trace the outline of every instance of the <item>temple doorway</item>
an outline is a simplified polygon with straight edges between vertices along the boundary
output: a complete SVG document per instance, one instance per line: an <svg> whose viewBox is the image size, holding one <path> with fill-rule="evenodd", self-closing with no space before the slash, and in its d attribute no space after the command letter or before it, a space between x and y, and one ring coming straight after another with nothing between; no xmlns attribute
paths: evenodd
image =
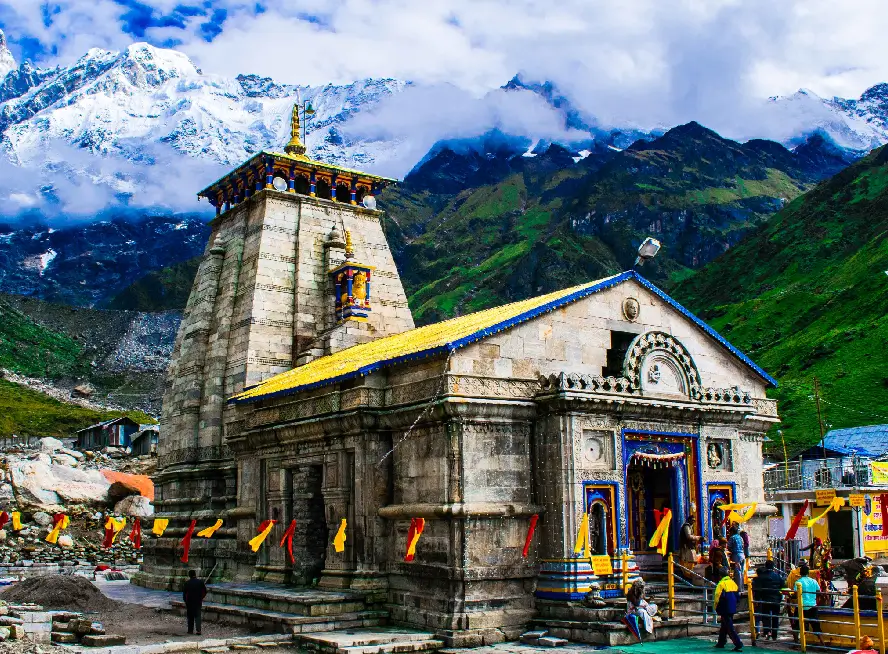
<svg viewBox="0 0 888 654"><path fill-rule="evenodd" d="M634 463L628 466L627 477L629 488L628 507L630 548L637 553L654 551L648 544L665 510L668 509L674 513L670 529L670 536L667 546L668 551L678 550L675 536L680 528L679 513L675 511L679 501L675 495L676 483L676 469L670 466L658 467L650 467Z"/></svg>
<svg viewBox="0 0 888 654"><path fill-rule="evenodd" d="M323 466L319 464L299 466L291 471L293 494L292 498L293 516L297 522L297 528L294 535L293 550L295 561L293 568L292 580L294 584L302 586L312 585L315 580L319 579L324 568L328 541L328 530L325 514L325 505L323 493Z"/></svg>

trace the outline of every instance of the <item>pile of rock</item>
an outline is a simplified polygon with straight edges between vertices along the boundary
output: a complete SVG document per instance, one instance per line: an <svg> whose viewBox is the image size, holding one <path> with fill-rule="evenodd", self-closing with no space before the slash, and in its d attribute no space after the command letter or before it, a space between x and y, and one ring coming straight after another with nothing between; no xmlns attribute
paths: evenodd
<svg viewBox="0 0 888 654"><path fill-rule="evenodd" d="M7 602L0 601L0 642L8 640L21 640L25 638L24 620L18 615L14 607L12 609Z"/></svg>
<svg viewBox="0 0 888 654"><path fill-rule="evenodd" d="M52 615L52 628L50 638L51 642L59 644L80 644L86 646L114 646L126 644L126 636L120 635L106 634L103 624L83 617L81 613L65 612L57 612Z"/></svg>

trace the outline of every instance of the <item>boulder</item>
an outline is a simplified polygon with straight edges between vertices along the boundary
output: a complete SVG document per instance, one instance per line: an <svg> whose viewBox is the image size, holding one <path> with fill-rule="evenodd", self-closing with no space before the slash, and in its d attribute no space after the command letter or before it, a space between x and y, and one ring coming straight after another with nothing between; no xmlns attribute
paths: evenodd
<svg viewBox="0 0 888 654"><path fill-rule="evenodd" d="M59 537L57 543L59 547L66 548L73 547L74 543L73 539L69 534L64 534Z"/></svg>
<svg viewBox="0 0 888 654"><path fill-rule="evenodd" d="M70 449L64 448L58 451L60 454L64 454L73 458L79 461L85 458L84 453L77 450Z"/></svg>
<svg viewBox="0 0 888 654"><path fill-rule="evenodd" d="M52 516L45 512L41 511L36 511L32 516L33 521L42 527L47 527L52 524Z"/></svg>
<svg viewBox="0 0 888 654"><path fill-rule="evenodd" d="M131 495L116 503L114 509L115 514L120 515L143 518L147 518L154 515L154 507L149 499L140 495Z"/></svg>
<svg viewBox="0 0 888 654"><path fill-rule="evenodd" d="M111 485L108 492L109 498L112 502L117 502L130 495L141 495L148 498L153 501L154 497L154 485L151 479L146 475L140 475L124 473L111 470L104 470L103 468L102 473L107 480Z"/></svg>
<svg viewBox="0 0 888 654"><path fill-rule="evenodd" d="M8 506L14 503L14 495L12 485L9 483L0 483L0 506Z"/></svg>
<svg viewBox="0 0 888 654"><path fill-rule="evenodd" d="M76 467L78 463L77 459L61 452L57 452L52 455L52 462L59 465L64 465L70 467Z"/></svg>
<svg viewBox="0 0 888 654"><path fill-rule="evenodd" d="M45 437L40 439L39 443L39 449L44 452L48 452L51 453L64 448L64 443L56 438L49 437Z"/></svg>
<svg viewBox="0 0 888 654"><path fill-rule="evenodd" d="M105 504L110 483L99 471L89 471L67 466L36 461L10 461L9 466L15 499L20 508L41 510L52 513L62 510L64 504Z"/></svg>
<svg viewBox="0 0 888 654"><path fill-rule="evenodd" d="M94 387L89 384L81 384L76 386L72 390L71 395L74 397L88 398L92 396L95 391Z"/></svg>

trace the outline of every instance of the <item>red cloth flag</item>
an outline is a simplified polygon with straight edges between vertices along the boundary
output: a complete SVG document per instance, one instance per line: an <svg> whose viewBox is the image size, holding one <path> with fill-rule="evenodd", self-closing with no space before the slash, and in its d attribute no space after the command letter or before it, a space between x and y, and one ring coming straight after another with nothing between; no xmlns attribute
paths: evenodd
<svg viewBox="0 0 888 654"><path fill-rule="evenodd" d="M794 539L803 519L805 516L809 506L809 500L805 500L804 504L800 511L797 513L792 522L790 528L786 534L785 539L788 541Z"/></svg>
<svg viewBox="0 0 888 654"><path fill-rule="evenodd" d="M186 534L182 540L181 545L184 549L183 556L182 554L181 561L184 563L188 563L189 557L189 553L191 541L192 536L196 526L196 520L192 520Z"/></svg>
<svg viewBox="0 0 888 654"><path fill-rule="evenodd" d="M538 514L533 514L530 519L530 522L525 542L522 553L523 558L527 558L529 551L530 546L533 538L536 526L539 518Z"/></svg>
<svg viewBox="0 0 888 654"><path fill-rule="evenodd" d="M293 519L284 534L280 542L280 546L283 547L286 545L288 555L291 563L295 565L295 559L293 553L293 541L296 525L296 520Z"/></svg>
<svg viewBox="0 0 888 654"><path fill-rule="evenodd" d="M106 549L111 548L113 543L115 534L114 530L109 521L106 521L106 524L104 534L104 538L102 543L102 547Z"/></svg>
<svg viewBox="0 0 888 654"><path fill-rule="evenodd" d="M10 517L8 513L9 512L3 511L0 515L0 529L1 529L10 521Z"/></svg>
<svg viewBox="0 0 888 654"><path fill-rule="evenodd" d="M404 558L405 562L412 562L415 558L415 552L418 541L424 529L425 521L423 518L412 518L407 537L407 551Z"/></svg>
<svg viewBox="0 0 888 654"><path fill-rule="evenodd" d="M141 549L141 526L139 518L135 518L129 537L129 539L133 544L136 549Z"/></svg>

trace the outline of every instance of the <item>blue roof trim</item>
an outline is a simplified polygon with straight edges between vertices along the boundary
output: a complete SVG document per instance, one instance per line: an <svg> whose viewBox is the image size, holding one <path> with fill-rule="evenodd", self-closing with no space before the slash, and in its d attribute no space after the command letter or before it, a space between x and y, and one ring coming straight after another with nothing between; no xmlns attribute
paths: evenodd
<svg viewBox="0 0 888 654"><path fill-rule="evenodd" d="M693 322L732 353L743 361L749 367L774 387L778 387L778 382L755 363L747 356L708 325L676 301L650 282L633 270L632 275L638 282L657 295Z"/></svg>
<svg viewBox="0 0 888 654"><path fill-rule="evenodd" d="M750 359L705 323L677 302L633 270L621 273L594 285L584 288L459 339L440 346L423 350L407 355L377 361L356 371L325 379L320 381L241 400L231 399L229 403L249 403L281 396L290 395L366 375L382 368L422 358L455 351L489 336L522 323L598 292L620 284L629 279L634 279L665 301L693 322L739 358L772 385L777 387L777 381L765 372Z"/></svg>

